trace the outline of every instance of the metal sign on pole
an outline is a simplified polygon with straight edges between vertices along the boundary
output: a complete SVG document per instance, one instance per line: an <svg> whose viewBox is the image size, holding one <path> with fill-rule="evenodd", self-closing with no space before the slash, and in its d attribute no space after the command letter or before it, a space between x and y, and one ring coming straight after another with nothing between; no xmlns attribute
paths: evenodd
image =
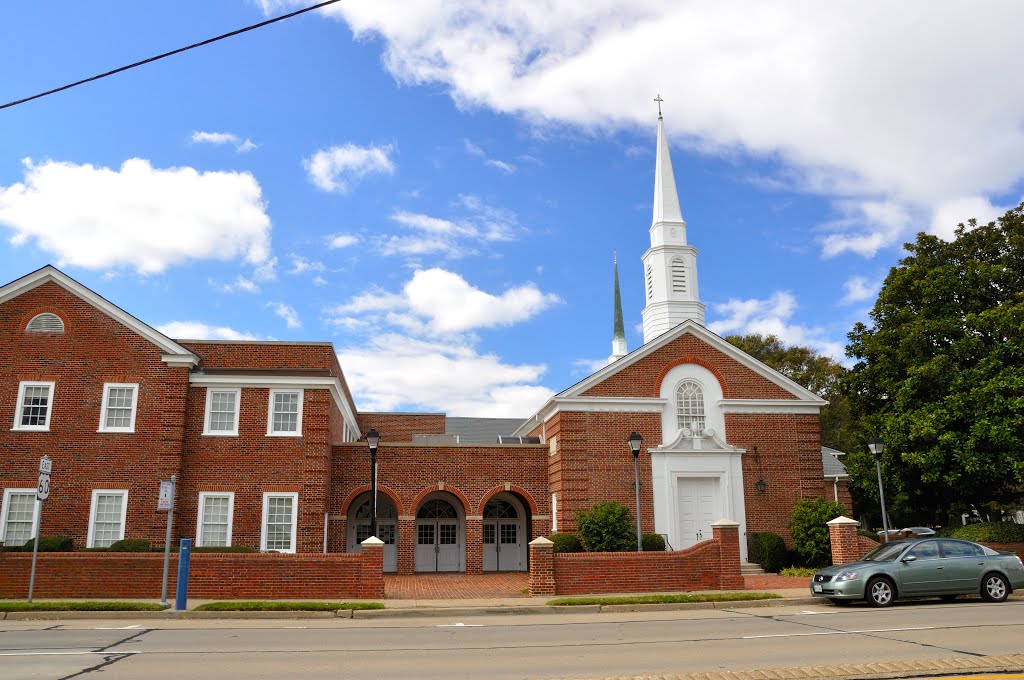
<svg viewBox="0 0 1024 680"><path fill-rule="evenodd" d="M36 530L33 545L33 552L27 601L31 603L33 599L33 594L37 560L38 550L41 533L41 513L43 501L48 499L50 491L50 477L52 470L52 461L45 454L39 463L39 473L36 498Z"/></svg>
<svg viewBox="0 0 1024 680"><path fill-rule="evenodd" d="M167 599L170 548L173 520L173 515L176 481L176 475L172 475L170 481L161 481L158 502L158 511L168 511L167 519L161 595L161 604L165 609L170 606Z"/></svg>

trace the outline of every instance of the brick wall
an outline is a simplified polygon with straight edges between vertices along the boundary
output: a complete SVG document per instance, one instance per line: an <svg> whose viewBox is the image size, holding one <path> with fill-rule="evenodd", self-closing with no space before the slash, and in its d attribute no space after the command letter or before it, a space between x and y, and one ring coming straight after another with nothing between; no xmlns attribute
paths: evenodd
<svg viewBox="0 0 1024 680"><path fill-rule="evenodd" d="M207 599L331 599L338 598L383 599L383 581L379 549L370 556L358 555L222 554L194 553L190 561L189 597ZM76 553L39 553L33 596L43 598L159 598L163 571L163 554L107 553L80 552ZM21 598L27 595L31 564L31 553L0 553L0 598ZM170 558L168 597L173 599L177 578L177 554Z"/></svg>
<svg viewBox="0 0 1024 680"><path fill-rule="evenodd" d="M555 594L560 595L704 590L719 589L721 565L719 546L713 541L705 541L685 550L673 552L581 553L559 553L554 555Z"/></svg>
<svg viewBox="0 0 1024 680"><path fill-rule="evenodd" d="M362 412L358 414L357 421L364 437L366 432L372 428L376 428L381 437L381 441L390 443L411 442L414 434L445 434L445 414L441 413L425 413L427 414Z"/></svg>

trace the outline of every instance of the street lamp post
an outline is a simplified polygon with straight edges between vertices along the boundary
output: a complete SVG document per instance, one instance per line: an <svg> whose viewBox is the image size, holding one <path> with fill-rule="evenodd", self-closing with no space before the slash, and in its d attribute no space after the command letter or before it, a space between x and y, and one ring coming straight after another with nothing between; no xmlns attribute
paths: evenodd
<svg viewBox="0 0 1024 680"><path fill-rule="evenodd" d="M371 461L371 536L377 537L377 452L380 439L379 434L375 428L371 428L366 435L366 439L370 453Z"/></svg>
<svg viewBox="0 0 1024 680"><path fill-rule="evenodd" d="M640 492L639 469L638 459L642 443L642 436L634 431L628 438L627 442L634 458L635 486L636 510L636 518L637 548L638 552L642 552L642 540L640 507Z"/></svg>
<svg viewBox="0 0 1024 680"><path fill-rule="evenodd" d="M884 446L883 441L877 437L873 437L868 444L868 448L875 458L878 481L883 527L884 542L888 543L889 531L881 472L880 467L880 461Z"/></svg>

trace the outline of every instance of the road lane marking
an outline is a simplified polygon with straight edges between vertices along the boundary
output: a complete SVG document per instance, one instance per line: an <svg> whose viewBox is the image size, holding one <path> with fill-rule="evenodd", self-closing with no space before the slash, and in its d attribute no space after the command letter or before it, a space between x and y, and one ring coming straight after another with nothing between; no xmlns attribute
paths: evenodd
<svg viewBox="0 0 1024 680"><path fill-rule="evenodd" d="M915 627L880 629L870 629L846 631L827 631L800 633L775 634L744 636L740 639L780 638L791 637L834 635L844 635L874 633L928 630L935 629L929 625L928 627Z"/></svg>
<svg viewBox="0 0 1024 680"><path fill-rule="evenodd" d="M484 624L467 624L460 622L452 624L439 624L435 627L482 627Z"/></svg>
<svg viewBox="0 0 1024 680"><path fill-rule="evenodd" d="M98 627L92 629L94 630L125 630L136 629L142 627L138 624L134 624L136 625L132 625L121 627Z"/></svg>

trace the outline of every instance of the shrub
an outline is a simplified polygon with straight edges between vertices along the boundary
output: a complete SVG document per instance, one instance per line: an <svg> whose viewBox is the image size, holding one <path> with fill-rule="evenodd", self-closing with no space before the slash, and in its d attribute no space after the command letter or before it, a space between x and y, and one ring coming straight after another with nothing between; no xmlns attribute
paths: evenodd
<svg viewBox="0 0 1024 680"><path fill-rule="evenodd" d="M875 542L879 542L879 538L878 534L874 532L867 529L859 529L857 532L858 535L874 540Z"/></svg>
<svg viewBox="0 0 1024 680"><path fill-rule="evenodd" d="M577 511L577 522L582 543L585 550L591 552L613 552L636 551L637 539L632 516L627 506L614 501L595 504L591 509Z"/></svg>
<svg viewBox="0 0 1024 680"><path fill-rule="evenodd" d="M40 536L38 552L68 552L73 551L73 539L66 536ZM35 539L33 538L28 541L20 547L20 551L32 552ZM12 551L19 548L10 547Z"/></svg>
<svg viewBox="0 0 1024 680"><path fill-rule="evenodd" d="M643 551L666 551L666 545L664 537L660 534L656 533L644 533L642 535L641 542Z"/></svg>
<svg viewBox="0 0 1024 680"><path fill-rule="evenodd" d="M800 499L794 503L789 527L795 550L803 562L803 566L824 566L831 563L831 544L827 522L842 515L845 509L837 503L827 501L820 497L814 500Z"/></svg>
<svg viewBox="0 0 1024 680"><path fill-rule="evenodd" d="M1024 525L1008 522L988 522L984 523L971 524L954 528L949 533L950 537L980 542L1005 543L1024 542Z"/></svg>
<svg viewBox="0 0 1024 680"><path fill-rule="evenodd" d="M554 544L553 549L553 553L564 553L583 552L583 547L578 535L571 533L554 533L547 537Z"/></svg>
<svg viewBox="0 0 1024 680"><path fill-rule="evenodd" d="M749 560L760 565L767 572L776 573L789 565L791 561L789 552L782 536L772 532L756 532L751 534L750 548L748 556Z"/></svg>
<svg viewBox="0 0 1024 680"><path fill-rule="evenodd" d="M151 542L147 539L122 539L111 544L108 548L108 552L151 552Z"/></svg>

